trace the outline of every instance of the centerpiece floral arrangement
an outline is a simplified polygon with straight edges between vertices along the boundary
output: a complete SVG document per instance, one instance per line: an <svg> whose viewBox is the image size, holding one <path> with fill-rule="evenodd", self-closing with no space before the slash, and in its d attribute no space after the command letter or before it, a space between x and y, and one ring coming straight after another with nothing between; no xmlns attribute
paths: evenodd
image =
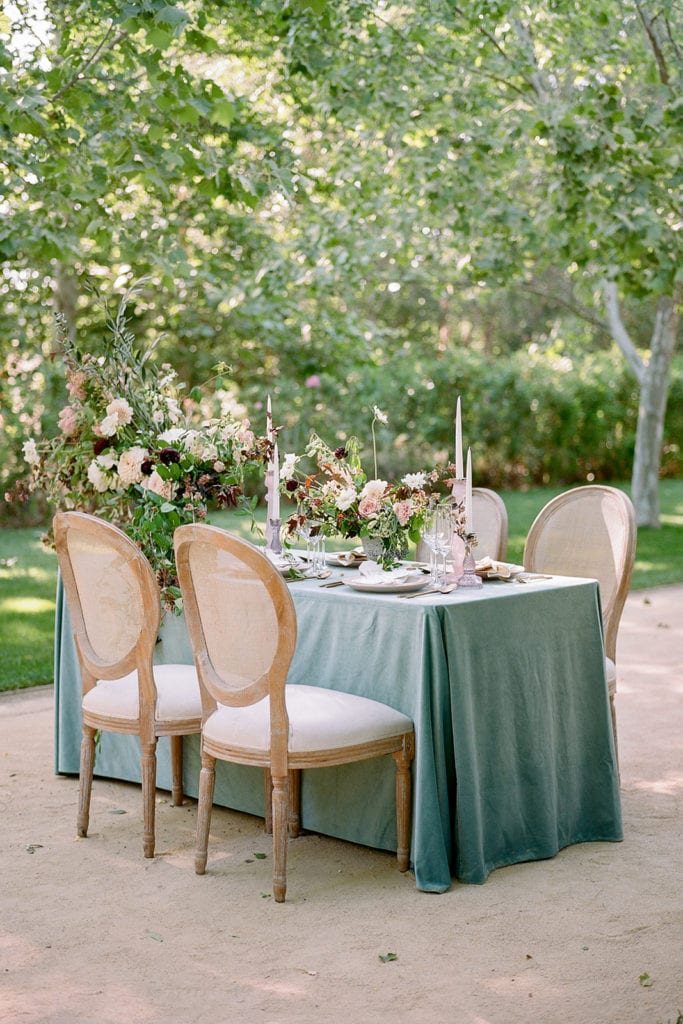
<svg viewBox="0 0 683 1024"><path fill-rule="evenodd" d="M314 432L310 437L304 455L286 454L280 472L281 490L296 503L296 509L285 522L286 533L292 539L307 522L325 535L360 539L369 555L388 568L407 554L409 542L418 543L430 513L444 499L443 488L450 482L454 472L453 465L404 475L399 481L391 482L378 477L374 427L375 421L387 423L386 415L375 406L372 427L374 466L375 475L370 480L362 467L359 440L353 436L334 450ZM302 463L312 467L310 473L302 468Z"/></svg>
<svg viewBox="0 0 683 1024"><path fill-rule="evenodd" d="M223 403L217 390L207 397L202 387L188 391L171 367L150 359L155 345L139 349L127 327L125 298L114 317L108 317L108 333L101 356L83 351L69 338L64 318L58 318L59 343L64 359L68 402L59 414L58 431L54 437L27 440L23 445L24 459L32 466L26 490L43 492L52 510L75 509L94 512L121 527L140 546L156 572L165 608L180 610L181 604L174 559L173 534L177 525L207 519L210 507L238 507L252 514L256 498L250 501L244 494L245 469L251 464L263 465L272 455L272 441L255 435L248 420ZM212 402L214 415L205 415Z"/></svg>

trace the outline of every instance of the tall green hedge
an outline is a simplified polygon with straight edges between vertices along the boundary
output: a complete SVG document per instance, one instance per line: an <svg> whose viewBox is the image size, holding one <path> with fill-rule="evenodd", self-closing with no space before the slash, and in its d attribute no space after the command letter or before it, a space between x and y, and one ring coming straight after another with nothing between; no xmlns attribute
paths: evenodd
<svg viewBox="0 0 683 1024"><path fill-rule="evenodd" d="M494 360L465 350L441 365L432 379L434 395L427 410L416 396L407 402L411 444L396 446L391 458L402 471L405 456L412 454L414 463L417 446L425 457L429 450L444 449L453 457L453 413L457 393L462 396L464 445L471 446L476 482L480 485L513 488L535 485L630 479L632 470L638 409L638 388L619 352L600 352L579 358L521 351ZM683 476L683 359L678 359L674 368L666 416L661 475L669 477Z"/></svg>

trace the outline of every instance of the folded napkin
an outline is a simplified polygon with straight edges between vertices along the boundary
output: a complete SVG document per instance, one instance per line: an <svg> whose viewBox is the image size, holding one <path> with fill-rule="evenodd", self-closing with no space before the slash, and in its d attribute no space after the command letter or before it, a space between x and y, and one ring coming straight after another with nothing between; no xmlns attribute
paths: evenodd
<svg viewBox="0 0 683 1024"><path fill-rule="evenodd" d="M492 577L498 577L502 579L510 579L512 570L511 564L491 559L488 555L475 563L475 570L477 574Z"/></svg>
<svg viewBox="0 0 683 1024"><path fill-rule="evenodd" d="M335 553L335 557L338 562L342 564L354 565L361 561L365 561L367 556L360 547L351 551Z"/></svg>
<svg viewBox="0 0 683 1024"><path fill-rule="evenodd" d="M389 584L408 582L415 577L416 570L404 567L400 567L390 570L384 570L376 561L368 560L359 566L359 575L368 582L390 585Z"/></svg>

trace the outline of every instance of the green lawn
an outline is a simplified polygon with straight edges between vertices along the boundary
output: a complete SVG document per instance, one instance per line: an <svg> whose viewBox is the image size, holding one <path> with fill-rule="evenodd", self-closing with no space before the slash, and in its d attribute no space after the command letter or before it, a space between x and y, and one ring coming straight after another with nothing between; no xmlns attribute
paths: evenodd
<svg viewBox="0 0 683 1024"><path fill-rule="evenodd" d="M53 679L53 639L56 579L56 556L42 547L39 529L0 529L0 669L0 691L51 683ZM662 525L658 530L640 529L632 589L683 582L683 480L665 480L660 485ZM549 499L563 488L549 488L522 492L502 492L509 516L509 561L521 563L526 532L535 516ZM223 513L215 521L241 535L249 538L249 519Z"/></svg>

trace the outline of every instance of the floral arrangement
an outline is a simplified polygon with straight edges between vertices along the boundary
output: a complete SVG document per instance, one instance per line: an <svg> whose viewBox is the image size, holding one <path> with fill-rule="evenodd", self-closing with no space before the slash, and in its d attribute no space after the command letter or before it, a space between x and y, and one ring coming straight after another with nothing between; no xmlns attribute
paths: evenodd
<svg viewBox="0 0 683 1024"><path fill-rule="evenodd" d="M247 419L236 415L234 407L221 408L218 389L210 397L219 404L215 415L206 415L207 399L202 388L187 392L172 368L150 359L154 346L139 350L127 326L125 298L114 318L108 318L109 329L102 356L83 351L69 338L65 321L58 318L59 341L63 353L69 401L60 412L56 437L28 440L23 444L24 459L32 466L26 490L43 492L52 508L89 510L119 525L143 550L156 572L165 607L180 610L181 604L174 559L173 534L179 524L207 519L209 507L239 507L253 512L253 504L244 495L244 472L249 464L263 464L272 454L272 441L254 434Z"/></svg>
<svg viewBox="0 0 683 1024"><path fill-rule="evenodd" d="M328 536L367 539L377 541L375 556L386 568L406 555L409 541L418 542L430 513L443 498L442 488L449 483L454 471L453 466L405 475L396 483L378 478L374 429L374 421L387 422L384 414L375 407L372 425L375 477L369 480L361 465L359 441L353 436L343 445L333 450L315 432L309 439L304 455L286 454L280 472L281 490L296 503L296 510L286 521L286 533L293 538L306 522L313 522L320 532ZM304 459L314 467L309 473L301 468Z"/></svg>

